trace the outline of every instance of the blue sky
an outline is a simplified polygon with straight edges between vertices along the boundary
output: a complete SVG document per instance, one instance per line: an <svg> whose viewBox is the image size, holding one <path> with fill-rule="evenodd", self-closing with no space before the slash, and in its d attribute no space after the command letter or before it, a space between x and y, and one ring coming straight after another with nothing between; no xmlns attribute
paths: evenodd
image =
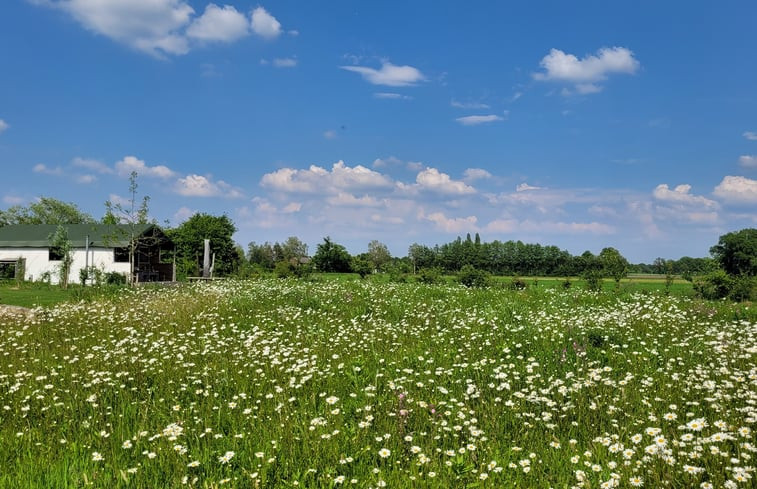
<svg viewBox="0 0 757 489"><path fill-rule="evenodd" d="M754 35L755 2L476 2L281 2L158 0L8 0L0 17L0 164L3 173L0 208L26 204L43 195L73 202L97 217L104 213L103 201L127 198L129 172L138 171L140 195L151 196L151 215L174 226L196 211L227 215L236 223L238 243L281 241L294 234L314 247L327 234L354 253L365 251L370 240L384 241L395 255L405 255L411 243L437 244L478 231L484 241L513 239L555 245L575 253L614 246L633 262L705 255L721 234L757 224L757 40Z"/></svg>

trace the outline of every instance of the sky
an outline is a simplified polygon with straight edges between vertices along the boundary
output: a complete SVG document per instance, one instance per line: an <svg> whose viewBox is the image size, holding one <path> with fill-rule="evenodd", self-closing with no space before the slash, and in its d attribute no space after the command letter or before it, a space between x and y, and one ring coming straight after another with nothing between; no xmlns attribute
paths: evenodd
<svg viewBox="0 0 757 489"><path fill-rule="evenodd" d="M575 254L613 246L632 262L651 262L657 257L706 256L721 234L757 225L757 5L754 1L522 2L323 2L230 0L218 3L190 0L6 0L0 19L0 209L28 204L43 196L72 202L99 219L105 212L104 201L127 202L130 172L138 172L138 199L149 195L151 217L175 227L196 212L230 216L238 229L234 239L243 246L297 236L314 251L325 236L359 254L374 238L386 244L394 255L405 256L410 243L441 244L477 231L483 241L512 240L558 246Z"/></svg>

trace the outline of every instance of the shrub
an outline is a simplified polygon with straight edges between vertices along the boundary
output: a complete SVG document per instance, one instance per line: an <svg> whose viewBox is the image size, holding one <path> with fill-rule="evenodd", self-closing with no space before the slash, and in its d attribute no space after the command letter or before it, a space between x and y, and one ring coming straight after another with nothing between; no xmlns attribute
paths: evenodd
<svg viewBox="0 0 757 489"><path fill-rule="evenodd" d="M586 283L586 288L591 291L600 291L602 288L602 273L598 270L589 270L582 275Z"/></svg>
<svg viewBox="0 0 757 489"><path fill-rule="evenodd" d="M105 274L105 283L109 285L126 285L126 277L124 274L116 272L109 272Z"/></svg>
<svg viewBox="0 0 757 489"><path fill-rule="evenodd" d="M418 281L425 284L435 284L443 282L442 273L440 269L433 267L435 268L425 268L421 269L418 275Z"/></svg>
<svg viewBox="0 0 757 489"><path fill-rule="evenodd" d="M733 287L734 279L723 270L717 270L694 280L694 288L698 295L702 298L710 300L716 300L728 297Z"/></svg>
<svg viewBox="0 0 757 489"><path fill-rule="evenodd" d="M458 274L458 279L460 283L467 287L475 287L479 288L488 287L491 281L488 272L474 268L471 264L463 266Z"/></svg>
<svg viewBox="0 0 757 489"><path fill-rule="evenodd" d="M729 294L729 298L735 301L740 301L757 300L757 278L748 276L740 276L733 279L732 286Z"/></svg>

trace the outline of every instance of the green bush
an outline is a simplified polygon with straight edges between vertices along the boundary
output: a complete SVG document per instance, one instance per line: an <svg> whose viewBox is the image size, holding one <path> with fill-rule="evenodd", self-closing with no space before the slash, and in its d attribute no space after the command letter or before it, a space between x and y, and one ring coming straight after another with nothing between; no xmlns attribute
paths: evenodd
<svg viewBox="0 0 757 489"><path fill-rule="evenodd" d="M463 266L458 274L458 279L460 283L467 287L485 288L489 286L491 282L490 276L488 272L474 268L471 264Z"/></svg>
<svg viewBox="0 0 757 489"><path fill-rule="evenodd" d="M729 296L734 284L734 279L723 270L717 270L694 280L694 288L698 295L702 298L709 300L716 300L725 298Z"/></svg>
<svg viewBox="0 0 757 489"><path fill-rule="evenodd" d="M421 269L418 275L418 281L425 284L437 284L443 281L442 277L442 273L440 269L435 267L433 268L425 268Z"/></svg>
<svg viewBox="0 0 757 489"><path fill-rule="evenodd" d="M126 277L124 274L116 272L109 272L105 274L105 283L109 285L122 285L126 284Z"/></svg>
<svg viewBox="0 0 757 489"><path fill-rule="evenodd" d="M733 279L732 286L729 294L729 298L735 301L740 301L738 302L753 300L757 300L757 278L748 276L740 276Z"/></svg>
<svg viewBox="0 0 757 489"><path fill-rule="evenodd" d="M528 286L527 282L521 278L517 277L513 277L511 281L508 285L508 288L514 290L525 290L529 287Z"/></svg>
<svg viewBox="0 0 757 489"><path fill-rule="evenodd" d="M586 283L586 288L591 291L600 291L602 288L602 273L598 270L588 270L582 275Z"/></svg>

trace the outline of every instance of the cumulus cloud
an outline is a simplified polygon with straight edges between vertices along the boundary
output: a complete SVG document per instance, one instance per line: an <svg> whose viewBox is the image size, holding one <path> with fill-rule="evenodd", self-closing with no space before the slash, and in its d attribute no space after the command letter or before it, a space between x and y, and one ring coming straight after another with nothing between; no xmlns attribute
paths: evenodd
<svg viewBox="0 0 757 489"><path fill-rule="evenodd" d="M227 5L220 7L212 3L207 5L202 16L196 18L186 30L186 34L190 38L208 42L216 41L225 42L233 42L246 36L249 32L249 28L248 21L244 14L240 13L232 6Z"/></svg>
<svg viewBox="0 0 757 489"><path fill-rule="evenodd" d="M398 66L384 60L380 69L360 66L341 66L342 69L358 73L367 81L372 84L390 86L410 86L425 80L425 76L416 68L408 65Z"/></svg>
<svg viewBox="0 0 757 489"><path fill-rule="evenodd" d="M740 156L739 161L741 165L742 166L746 168L757 168L757 156L753 155L744 155Z"/></svg>
<svg viewBox="0 0 757 489"><path fill-rule="evenodd" d="M257 35L266 39L274 39L281 34L282 30L280 22L263 7L258 7L253 10L251 17L251 28Z"/></svg>
<svg viewBox="0 0 757 489"><path fill-rule="evenodd" d="M173 220L174 224L179 224L185 221L195 214L197 211L189 208L185 206L181 206L173 215Z"/></svg>
<svg viewBox="0 0 757 489"><path fill-rule="evenodd" d="M492 177L491 173L483 169L477 168L468 168L463 173L465 182L471 182L482 179L487 179Z"/></svg>
<svg viewBox="0 0 757 489"><path fill-rule="evenodd" d="M717 207L717 203L703 196L697 196L690 193L691 185L683 184L677 186L671 190L667 184L660 184L653 190L653 195L657 200L670 203L688 205L694 205L708 207Z"/></svg>
<svg viewBox="0 0 757 489"><path fill-rule="evenodd" d="M115 171L107 165L97 160L93 159L83 158L79 157L75 157L72 161L72 165L76 167L83 168L102 174L111 174Z"/></svg>
<svg viewBox="0 0 757 489"><path fill-rule="evenodd" d="M124 177L128 176L133 172L137 172L138 175L165 179L175 177L175 172L166 166L162 165L159 165L151 167L146 165L145 161L139 159L133 156L127 156L115 163L115 169L119 176Z"/></svg>
<svg viewBox="0 0 757 489"><path fill-rule="evenodd" d="M418 173L416 177L416 188L420 189L448 195L459 195L474 194L476 190L462 181L453 180L448 174L441 172L435 168L426 168Z"/></svg>
<svg viewBox="0 0 757 489"><path fill-rule="evenodd" d="M448 233L458 233L476 231L477 227L476 225L478 220L476 216L449 218L442 212L435 212L425 216L421 211L419 218L434 223L435 227L438 229Z"/></svg>
<svg viewBox="0 0 757 489"><path fill-rule="evenodd" d="M10 127L9 124L2 119L0 119L0 133L4 132L6 130Z"/></svg>
<svg viewBox="0 0 757 489"><path fill-rule="evenodd" d="M332 166L330 171L312 164L307 170L298 170L290 168L283 168L271 173L265 174L261 180L261 185L274 190L286 192L325 193L337 193L343 191L372 188L391 188L394 184L389 177L360 165L350 167L340 160Z"/></svg>
<svg viewBox="0 0 757 489"><path fill-rule="evenodd" d="M193 8L182 0L111 0L107 1L91 0L52 0L41 4L61 9L69 14L86 29L136 49L155 56L184 54L190 51L187 40L181 31L189 22L194 12Z"/></svg>
<svg viewBox="0 0 757 489"><path fill-rule="evenodd" d="M382 205L380 201L374 197L367 195L360 197L356 197L349 193L341 192L334 196L330 197L326 200L329 204L337 206L366 207L378 207Z"/></svg>
<svg viewBox="0 0 757 489"><path fill-rule="evenodd" d="M195 174L191 174L177 180L174 188L177 193L184 196L193 197L216 197L239 198L244 196L241 191L222 180L214 181L210 178L205 176Z"/></svg>
<svg viewBox="0 0 757 489"><path fill-rule="evenodd" d="M86 29L137 50L159 58L169 55L182 55L188 53L192 47L190 41L197 43L214 42L234 42L248 35L250 31L267 39L273 39L281 33L281 24L261 6L253 10L249 19L234 7L227 5L220 7L212 2L206 5L203 14L196 18L195 11L186 0L31 0L36 4L58 9L67 13Z"/></svg>
<svg viewBox="0 0 757 489"><path fill-rule="evenodd" d="M474 115L456 118L455 120L461 124L465 126L472 126L477 125L504 120L504 118L497 115L491 114L489 115Z"/></svg>
<svg viewBox="0 0 757 489"><path fill-rule="evenodd" d="M749 131L747 131L743 133L743 137L747 139L748 140L757 141L757 132Z"/></svg>
<svg viewBox="0 0 757 489"><path fill-rule="evenodd" d="M565 82L574 84L576 92L583 94L595 93L603 89L596 83L607 79L610 74L635 74L641 65L629 49L622 47L614 47L610 48L604 47L599 50L596 55L588 55L580 59L572 54L568 54L558 49L553 49L541 60L540 64L544 71L532 74L535 80Z"/></svg>
<svg viewBox="0 0 757 489"><path fill-rule="evenodd" d="M715 188L713 194L717 197L728 203L741 204L757 204L757 180L750 179L742 176L725 176L721 182Z"/></svg>

